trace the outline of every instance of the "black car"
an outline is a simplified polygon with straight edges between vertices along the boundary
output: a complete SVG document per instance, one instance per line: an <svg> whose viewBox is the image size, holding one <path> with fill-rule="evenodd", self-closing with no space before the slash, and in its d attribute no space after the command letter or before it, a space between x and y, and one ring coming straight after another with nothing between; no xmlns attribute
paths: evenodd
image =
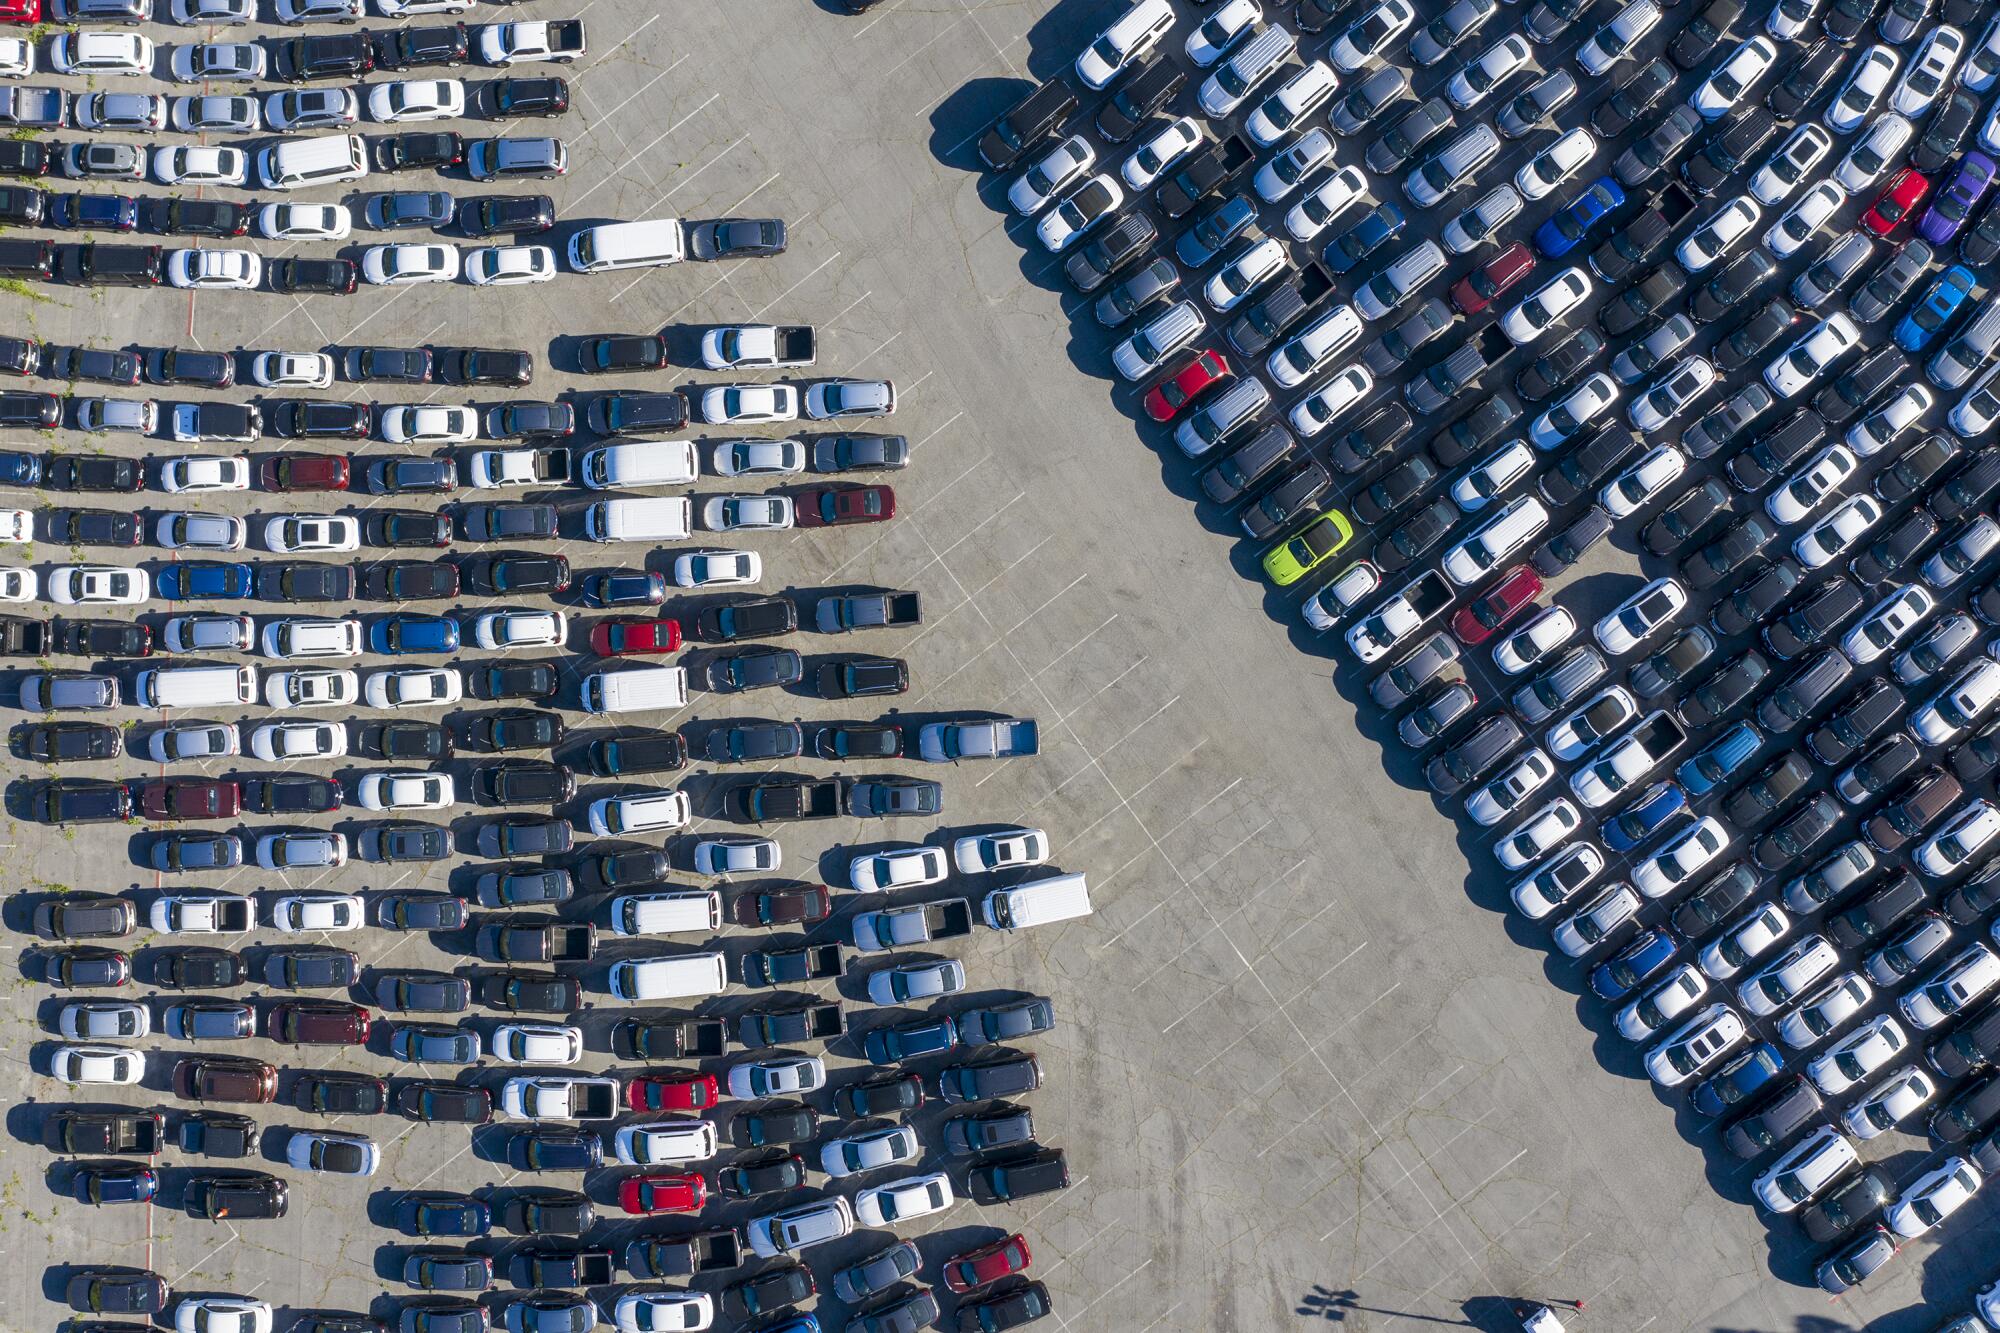
<svg viewBox="0 0 2000 1333"><path fill-rule="evenodd" d="M1766 97L1766 105L1777 115L1788 120L1796 120L1802 111L1830 87L1842 68L1849 53L1834 43L1821 40L1784 66L1784 75Z"/></svg>
<svg viewBox="0 0 2000 1333"><path fill-rule="evenodd" d="M47 359L39 372L52 378L92 381L122 386L137 385L141 371L140 359L136 354L120 350L52 345L44 349ZM23 348L34 348L37 344L11 338L8 342ZM24 368L14 373L27 374L36 372Z"/></svg>
<svg viewBox="0 0 2000 1333"><path fill-rule="evenodd" d="M1363 361L1373 375L1386 376L1411 359L1415 353L1451 328L1457 319L1450 306L1441 298L1433 297L1421 303L1388 329L1364 351Z"/></svg>
<svg viewBox="0 0 2000 1333"><path fill-rule="evenodd" d="M282 774L271 776L253 776L239 779L242 808L252 813L278 814L328 813L341 808L343 801L342 788L336 780L307 774Z"/></svg>
<svg viewBox="0 0 2000 1333"><path fill-rule="evenodd" d="M1707 881L1702 888L1686 899L1675 912L1671 923L1675 932L1685 940L1694 940L1732 918L1759 888L1761 881L1756 871L1742 862L1737 862Z"/></svg>
<svg viewBox="0 0 2000 1333"><path fill-rule="evenodd" d="M566 591L570 585L571 575L568 561L563 556L522 553L502 553L489 556L473 565L469 577L474 591L482 595L545 594Z"/></svg>
<svg viewBox="0 0 2000 1333"><path fill-rule="evenodd" d="M1430 440L1428 450L1441 467L1454 468L1482 451L1521 418L1524 410L1507 394L1494 394L1484 400L1463 416L1454 421Z"/></svg>
<svg viewBox="0 0 2000 1333"><path fill-rule="evenodd" d="M247 235L252 210L246 205L223 200L176 197L169 200L159 214L159 228L163 233L216 238L232 238Z"/></svg>
<svg viewBox="0 0 2000 1333"><path fill-rule="evenodd" d="M760 1104L752 1110L737 1114L730 1124L731 1140L742 1146L755 1147L779 1146L805 1142L814 1137L819 1125L819 1115L812 1107L795 1101L768 1101Z"/></svg>
<svg viewBox="0 0 2000 1333"><path fill-rule="evenodd" d="M108 724L74 721L59 721L30 724L16 731L17 743L22 756L35 762L58 763L109 759L118 757L122 749L122 733Z"/></svg>
<svg viewBox="0 0 2000 1333"><path fill-rule="evenodd" d="M774 1149L737 1159L716 1172L717 1187L725 1196L746 1199L800 1187L806 1180L804 1164L798 1154L780 1149Z"/></svg>
<svg viewBox="0 0 2000 1333"><path fill-rule="evenodd" d="M1620 134L1653 108L1680 76L1666 60L1655 57L1629 75L1591 115L1591 125L1601 137L1609 138Z"/></svg>
<svg viewBox="0 0 2000 1333"><path fill-rule="evenodd" d="M1757 288L1778 273L1777 261L1762 247L1745 252L1733 259L1713 278L1698 291L1689 302L1689 315L1699 323L1712 323L1746 301Z"/></svg>
<svg viewBox="0 0 2000 1333"><path fill-rule="evenodd" d="M665 337L659 334L597 335L581 340L577 348L579 367L584 373L617 373L662 369L668 365L668 347Z"/></svg>
<svg viewBox="0 0 2000 1333"><path fill-rule="evenodd" d="M325 1072L309 1072L301 1075L293 1085L291 1097L293 1106L300 1111L322 1114L381 1114L388 1107L388 1087L383 1080L360 1074Z"/></svg>
<svg viewBox="0 0 2000 1333"><path fill-rule="evenodd" d="M671 863L665 853L657 848L641 847L628 847L615 850L594 852L586 864L598 887L610 890L663 884L671 874Z"/></svg>
<svg viewBox="0 0 2000 1333"><path fill-rule="evenodd" d="M1825 722L1810 732L1805 747L1823 765L1838 765L1847 761L1873 738L1895 722L1907 711L1909 704L1903 693L1888 681L1877 679L1866 684Z"/></svg>
<svg viewBox="0 0 2000 1333"><path fill-rule="evenodd" d="M1566 505L1594 491L1639 451L1640 441L1625 426L1614 423L1600 428L1587 438L1566 449L1549 471L1543 476L1538 488L1543 498L1551 504Z"/></svg>
<svg viewBox="0 0 2000 1333"><path fill-rule="evenodd" d="M1419 511L1377 543L1373 555L1374 561L1385 574L1399 571L1422 557L1438 545L1460 517L1456 505L1448 498L1440 497Z"/></svg>
<svg viewBox="0 0 2000 1333"><path fill-rule="evenodd" d="M406 510L378 510L365 515L371 528L370 544L394 548L435 548L449 545L452 538L451 516L443 512Z"/></svg>
<svg viewBox="0 0 2000 1333"><path fill-rule="evenodd" d="M105 455L52 454L47 457L44 475L46 485L51 489L74 492L131 493L140 489L144 471L139 460Z"/></svg>
<svg viewBox="0 0 2000 1333"><path fill-rule="evenodd" d="M1611 519L1601 507L1592 504L1578 517L1547 540L1531 560L1532 566L1545 578L1553 578L1578 561L1586 551L1609 535L1612 525Z"/></svg>
<svg viewBox="0 0 2000 1333"><path fill-rule="evenodd" d="M617 436L644 435L681 429L690 422L686 396L676 391L652 392L627 391L604 395L588 404L586 416L591 428L603 434Z"/></svg>
<svg viewBox="0 0 2000 1333"><path fill-rule="evenodd" d="M570 108L571 93L568 81L558 77L509 77L498 80L490 86L496 112L501 117L544 117L562 114Z"/></svg>
<svg viewBox="0 0 2000 1333"><path fill-rule="evenodd" d="M1914 560L1918 553L1938 535L1940 528L1937 520L1927 510L1918 510L1905 516L1874 540L1866 543L1848 565L1849 572L1866 585L1877 585L1895 576Z"/></svg>
<svg viewBox="0 0 2000 1333"><path fill-rule="evenodd" d="M510 971L485 976L480 983L481 1002L489 1007L515 1013L568 1013L581 1005L581 985L577 978L544 973Z"/></svg>
<svg viewBox="0 0 2000 1333"><path fill-rule="evenodd" d="M545 699L553 696L559 687L559 678L556 664L549 662L525 662L521 663L503 663L472 668L467 674L469 692L476 698L489 701L502 701L512 699Z"/></svg>
<svg viewBox="0 0 2000 1333"><path fill-rule="evenodd" d="M458 596L461 582L457 566L448 561L395 560L378 562L364 567L360 571L362 595L370 600L393 602L446 599Z"/></svg>
<svg viewBox="0 0 2000 1333"><path fill-rule="evenodd" d="M438 378L447 383L474 385L525 386L533 380L534 356L526 350L474 348L434 348L432 352Z"/></svg>
<svg viewBox="0 0 2000 1333"><path fill-rule="evenodd" d="M384 863L434 862L448 858L451 854L449 831L441 827L416 821L392 821L363 831L359 840L359 851L364 858Z"/></svg>
<svg viewBox="0 0 2000 1333"><path fill-rule="evenodd" d="M1580 329L1569 334L1543 355L1523 369L1516 378L1516 390L1525 400L1538 401L1551 397L1567 388L1605 349L1604 340L1594 330Z"/></svg>
<svg viewBox="0 0 2000 1333"><path fill-rule="evenodd" d="M62 545L89 545L123 547L136 546L140 541L144 524L137 513L97 509L59 508L48 513L49 540Z"/></svg>
<svg viewBox="0 0 2000 1333"><path fill-rule="evenodd" d="M1705 197L1713 194L1748 162L1762 152L1778 132L1778 121L1772 113L1761 107L1745 107L1731 112L1711 130L1697 150L1681 167L1682 180L1696 193Z"/></svg>
<svg viewBox="0 0 2000 1333"><path fill-rule="evenodd" d="M354 572L351 566L288 561L259 563L256 567L256 595L266 601L289 602L323 602L346 601L352 598L355 586Z"/></svg>
<svg viewBox="0 0 2000 1333"><path fill-rule="evenodd" d="M1719 515L1726 514L1730 507L1729 491L1712 476L1680 495L1642 532L1642 542L1648 550L1658 555L1667 555L1678 549Z"/></svg>
<svg viewBox="0 0 2000 1333"><path fill-rule="evenodd" d="M819 662L814 670L814 692L821 698L841 699L902 694L909 689L909 673L907 663L900 658L853 656Z"/></svg>
<svg viewBox="0 0 2000 1333"><path fill-rule="evenodd" d="M476 847L480 855L490 857L514 857L541 856L569 852L573 843L573 829L567 821L554 817L525 814L504 815L480 825L476 835Z"/></svg>
<svg viewBox="0 0 2000 1333"><path fill-rule="evenodd" d="M1065 262L1065 276L1078 291L1086 293L1095 291L1124 268L1150 252L1158 239L1157 229L1151 218L1143 214L1133 214L1122 219L1115 225L1079 248Z"/></svg>
<svg viewBox="0 0 2000 1333"><path fill-rule="evenodd" d="M282 399L263 403L265 425L273 434L283 438L302 439L364 439L369 433L373 422L370 404L326 399Z"/></svg>
<svg viewBox="0 0 2000 1333"><path fill-rule="evenodd" d="M1416 454L1385 474L1371 485L1355 495L1351 501L1355 514L1362 522L1373 525L1383 522L1401 508L1415 500L1439 478L1440 472L1429 459Z"/></svg>
<svg viewBox="0 0 2000 1333"><path fill-rule="evenodd" d="M428 383L433 373L433 355L430 350L422 348L363 347L352 350L346 359L346 375L356 382Z"/></svg>
<svg viewBox="0 0 2000 1333"><path fill-rule="evenodd" d="M1746 651L1689 692L1677 711L1688 728L1706 726L1727 716L1748 699L1768 678L1771 668L1767 660L1753 651Z"/></svg>
<svg viewBox="0 0 2000 1333"><path fill-rule="evenodd" d="M1699 67L1714 51L1735 22L1742 17L1744 9L1742 0L1710 0L1709 4L1684 27L1669 46L1668 54L1683 71L1690 71Z"/></svg>
<svg viewBox="0 0 2000 1333"><path fill-rule="evenodd" d="M269 260L265 266L270 289L281 293L306 294L352 295L357 289L359 282L359 267L354 261L339 258L283 257Z"/></svg>
<svg viewBox="0 0 2000 1333"><path fill-rule="evenodd" d="M1598 312L1598 322L1605 333L1615 337L1628 333L1663 310L1686 289L1688 274L1676 263L1670 260L1660 264L1630 286L1618 291Z"/></svg>
<svg viewBox="0 0 2000 1333"><path fill-rule="evenodd" d="M491 752L548 749L561 741L565 734L565 724L558 714L532 709L505 709L474 714L466 723L466 740L475 748Z"/></svg>
<svg viewBox="0 0 2000 1333"><path fill-rule="evenodd" d="M545 195L482 195L463 201L459 206L458 225L468 236L481 237L539 234L554 228L556 213L552 199Z"/></svg>
<svg viewBox="0 0 2000 1333"><path fill-rule="evenodd" d="M1690 589L1703 589L1711 587L1732 575L1761 553L1776 537L1775 525L1763 514L1750 514L1736 521L1682 562L1680 575Z"/></svg>
<svg viewBox="0 0 2000 1333"><path fill-rule="evenodd" d="M436 494L452 492L457 486L457 473L454 461L448 454L435 456L389 457L373 461L367 469L371 489L380 494Z"/></svg>
<svg viewBox="0 0 2000 1333"><path fill-rule="evenodd" d="M401 70L419 67L455 67L468 59L469 47L468 29L464 23L430 27L400 27L375 33L377 62L382 69Z"/></svg>
<svg viewBox="0 0 2000 1333"><path fill-rule="evenodd" d="M349 986L360 980L361 966L357 955L347 950L329 946L284 946L270 950L263 962L263 980L266 985L281 990L331 989Z"/></svg>
<svg viewBox="0 0 2000 1333"><path fill-rule="evenodd" d="M587 750L587 758L593 772L606 777L678 770L687 764L689 747L677 732L644 732L636 735L616 736L593 740Z"/></svg>
<svg viewBox="0 0 2000 1333"><path fill-rule="evenodd" d="M190 947L166 951L156 960L155 976L159 985L175 990L204 990L230 988L243 984L248 971L241 957L227 950L207 947Z"/></svg>
<svg viewBox="0 0 2000 1333"><path fill-rule="evenodd" d="M811 1298L817 1289L811 1272L796 1263L787 1262L731 1285L723 1293L724 1304L745 1315L754 1316L783 1310ZM717 1175L726 1177L733 1168L725 1168ZM797 1183L803 1183L803 1171L801 1167L801 1178ZM797 1156L788 1154L796 1162Z"/></svg>
<svg viewBox="0 0 2000 1333"><path fill-rule="evenodd" d="M150 627L130 621L90 620L70 620L58 617L50 623L50 646L55 653L95 658L143 657L150 655L152 632Z"/></svg>
<svg viewBox="0 0 2000 1333"><path fill-rule="evenodd" d="M1983 449L1965 466L1952 475L1925 498L1925 505L1940 522L1948 522L1970 515L1986 506L1996 488L2000 488L2000 456Z"/></svg>
<svg viewBox="0 0 2000 1333"><path fill-rule="evenodd" d="M1723 403L1707 412L1683 431L1682 446L1693 458L1702 459L1711 457L1736 443L1748 430L1776 401L1766 386L1758 381L1745 386Z"/></svg>
<svg viewBox="0 0 2000 1333"><path fill-rule="evenodd" d="M1910 164L1915 170L1933 179L1956 157L1979 118L1981 103L1978 95L1959 87L1937 107L1909 151Z"/></svg>
<svg viewBox="0 0 2000 1333"><path fill-rule="evenodd" d="M369 33L341 33L298 37L275 44L270 67L273 75L283 81L297 83L320 79L357 79L376 68L377 50L375 39Z"/></svg>
<svg viewBox="0 0 2000 1333"><path fill-rule="evenodd" d="M1767 564L1749 578L1734 592L1717 602L1709 622L1717 634L1726 637L1745 632L1757 625L1789 597L1800 581L1799 569L1790 560L1782 559L1773 564Z"/></svg>
<svg viewBox="0 0 2000 1333"><path fill-rule="evenodd" d="M1098 130L1109 143L1124 143L1184 85L1186 76L1172 61L1154 56L1126 73L1110 98L1099 111L1095 122ZM1033 95L1053 102L1050 110L1060 110L1065 103L1069 109L1075 109L1075 98L1058 82ZM1060 94L1052 93L1051 88L1060 89Z"/></svg>
<svg viewBox="0 0 2000 1333"><path fill-rule="evenodd" d="M783 253L788 245L784 220L773 218L738 218L717 219L686 225L688 250L695 258L709 260L749 257L767 257Z"/></svg>
<svg viewBox="0 0 2000 1333"><path fill-rule="evenodd" d="M1964 453L1962 446L1955 440L1940 432L1933 432L1897 456L1875 479L1875 492L1886 505L1896 505L1921 493L1949 470L1959 465Z"/></svg>
<svg viewBox="0 0 2000 1333"><path fill-rule="evenodd" d="M1829 423L1844 422L1911 369L1910 358L1896 346L1882 346L1869 352L1823 388L1812 400L1813 408Z"/></svg>
<svg viewBox="0 0 2000 1333"><path fill-rule="evenodd" d="M575 424L574 408L570 403L560 401L521 400L499 404L487 411L483 426L485 438L497 440L531 437L566 436L574 432Z"/></svg>
<svg viewBox="0 0 2000 1333"><path fill-rule="evenodd" d="M410 720L383 723L363 729L360 749L368 756L391 760L434 760L449 757L453 749L449 732L439 724Z"/></svg>
<svg viewBox="0 0 2000 1333"><path fill-rule="evenodd" d="M1377 461L1390 457L1396 446L1411 433L1414 422L1408 410L1402 403L1391 402L1372 411L1355 426L1337 436L1329 452L1335 468L1346 475L1356 475Z"/></svg>
<svg viewBox="0 0 2000 1333"><path fill-rule="evenodd" d="M557 535L557 512L554 505L540 502L490 502L467 506L462 513L463 530L469 539L479 541L532 540L554 539Z"/></svg>
<svg viewBox="0 0 2000 1333"><path fill-rule="evenodd" d="M1738 453L1724 467L1732 485L1742 492L1754 494L1783 474L1810 450L1818 446L1826 436L1826 423L1811 408L1799 408L1775 427L1761 435L1749 448Z"/></svg>
<svg viewBox="0 0 2000 1333"><path fill-rule="evenodd" d="M556 804L569 799L575 793L574 775L564 766L535 760L505 760L479 766L472 774L474 796L481 804L500 805ZM533 720L554 719L553 715L529 710L510 710L517 717Z"/></svg>

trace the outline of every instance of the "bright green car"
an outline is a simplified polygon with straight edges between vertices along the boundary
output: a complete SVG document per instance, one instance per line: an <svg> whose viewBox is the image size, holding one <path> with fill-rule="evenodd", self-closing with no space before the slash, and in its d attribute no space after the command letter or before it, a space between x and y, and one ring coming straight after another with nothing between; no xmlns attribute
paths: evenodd
<svg viewBox="0 0 2000 1333"><path fill-rule="evenodd" d="M1353 538L1353 530L1346 516L1336 509L1328 509L1315 517L1296 533L1267 552L1262 563L1264 573L1278 586L1286 586L1299 580L1344 548Z"/></svg>

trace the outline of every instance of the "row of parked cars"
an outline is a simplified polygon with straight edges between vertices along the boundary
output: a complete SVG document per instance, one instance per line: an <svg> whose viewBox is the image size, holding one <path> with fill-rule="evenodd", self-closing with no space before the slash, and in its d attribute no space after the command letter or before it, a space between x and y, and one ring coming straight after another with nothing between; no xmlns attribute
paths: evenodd
<svg viewBox="0 0 2000 1333"><path fill-rule="evenodd" d="M1242 511L1272 583L1307 588L1301 614L1360 664L1434 790L1488 828L1517 912L1548 921L1661 1087L1687 1088L1738 1157L1765 1158L1757 1199L1832 1243L1818 1278L1845 1291L1964 1202L1999 1161L2000 1079L1980 1074L2000 1052L2000 938L1993 937L2000 660L1987 652L2000 461L1990 455L2000 298L1980 293L2000 238L1981 97L2000 75L2000 15L1961 0L1933 23L1928 5L1700 6L1655 57L1665 7L1639 0L1589 20L1587 4L1534 4L1506 36L1498 5L1462 0L1425 23L1408 4L1303 0L1285 19L1248 0L1203 7L1189 26L1158 0L1134 5L1076 60L1075 82L1109 94L1086 129L1072 82L1052 79L1002 116L978 147L989 168L1021 170L1006 195L1114 332L1113 368L1201 473L1208 499ZM1594 546L1619 534L1668 567L1593 620L1536 599ZM1857 1142L1925 1121L1945 1150L1902 1180L1861 1163ZM1346 142L1379 128L1362 165L1343 164ZM1512 391L1481 389L1506 362L1519 366ZM1317 60L1293 32L1332 34ZM1377 534L1366 558L1352 558L1360 527ZM1402 200L1372 181L1398 171ZM1213 317L1229 347L1202 345Z"/></svg>

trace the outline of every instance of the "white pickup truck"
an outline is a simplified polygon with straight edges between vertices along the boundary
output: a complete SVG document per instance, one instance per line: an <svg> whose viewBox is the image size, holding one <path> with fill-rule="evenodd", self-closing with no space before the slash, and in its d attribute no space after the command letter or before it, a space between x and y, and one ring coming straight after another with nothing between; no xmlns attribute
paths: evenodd
<svg viewBox="0 0 2000 1333"><path fill-rule="evenodd" d="M484 63L497 66L534 62L568 63L586 51L585 27L580 19L515 21L485 25L478 30L478 55Z"/></svg>
<svg viewBox="0 0 2000 1333"><path fill-rule="evenodd" d="M1348 648L1364 664L1375 662L1385 656L1448 607L1454 598L1451 586L1439 572L1429 569L1391 597L1371 615L1353 625L1345 635Z"/></svg>
<svg viewBox="0 0 2000 1333"><path fill-rule="evenodd" d="M809 326L734 325L711 329L703 335L700 347L701 360L705 368L713 370L744 368L788 368L814 365L816 358L816 331Z"/></svg>
<svg viewBox="0 0 2000 1333"><path fill-rule="evenodd" d="M468 476L471 487L486 489L540 485L562 485L569 481L572 470L570 450L565 446L481 450L474 452L468 461Z"/></svg>
<svg viewBox="0 0 2000 1333"><path fill-rule="evenodd" d="M615 1077L586 1077L541 1075L513 1077L505 1082L502 1093L502 1110L505 1115L513 1119L577 1121L606 1120L614 1118L619 1113L620 1083Z"/></svg>
<svg viewBox="0 0 2000 1333"><path fill-rule="evenodd" d="M189 894L169 893L158 899L150 906L149 919L150 928L163 934L236 934L248 931L255 920L250 900L245 896L209 893Z"/></svg>

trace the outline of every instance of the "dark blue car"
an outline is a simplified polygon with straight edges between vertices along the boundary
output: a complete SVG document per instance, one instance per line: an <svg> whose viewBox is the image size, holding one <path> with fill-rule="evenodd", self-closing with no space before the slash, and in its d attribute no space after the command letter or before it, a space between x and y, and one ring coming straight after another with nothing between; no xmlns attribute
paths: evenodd
<svg viewBox="0 0 2000 1333"><path fill-rule="evenodd" d="M1696 1089L1690 1103L1698 1113L1711 1117L1719 1116L1768 1085L1783 1072L1783 1057L1774 1046L1766 1041L1733 1058L1714 1075Z"/></svg>
<svg viewBox="0 0 2000 1333"><path fill-rule="evenodd" d="M242 599L251 596L254 572L249 563L210 561L180 561L168 565L157 577L155 587L160 596L169 600L222 599Z"/></svg>
<svg viewBox="0 0 2000 1333"><path fill-rule="evenodd" d="M49 221L53 227L74 230L90 230L131 231L137 227L139 210L137 200L128 196L85 194L56 195L51 201Z"/></svg>
<svg viewBox="0 0 2000 1333"><path fill-rule="evenodd" d="M1670 930L1663 927L1647 931L1611 958L1600 964L1593 970L1590 981L1591 990L1604 1000L1617 1001L1628 995L1665 966L1671 960L1679 946L1679 941Z"/></svg>
<svg viewBox="0 0 2000 1333"><path fill-rule="evenodd" d="M1977 275L1964 265L1953 265L1938 276L1909 311L1898 322L1893 332L1898 347L1910 352L1921 351L1954 316L1978 283Z"/></svg>
<svg viewBox="0 0 2000 1333"><path fill-rule="evenodd" d="M0 452L0 483L17 486L30 487L40 484L42 473L42 461L40 455L18 452Z"/></svg>
<svg viewBox="0 0 2000 1333"><path fill-rule="evenodd" d="M1190 267L1203 267L1229 243L1256 222L1256 204L1246 196L1238 194L1218 205L1181 236L1176 245L1176 253L1183 263Z"/></svg>
<svg viewBox="0 0 2000 1333"><path fill-rule="evenodd" d="M665 600L667 584L663 574L640 571L610 571L590 574L583 581L583 598L586 604L595 607L610 607L630 605L658 605Z"/></svg>
<svg viewBox="0 0 2000 1333"><path fill-rule="evenodd" d="M446 654L459 650L460 634L456 621L447 616L410 613L395 613L379 620L370 627L370 645L373 652L387 655Z"/></svg>
<svg viewBox="0 0 2000 1333"><path fill-rule="evenodd" d="M955 1022L948 1016L933 1018L871 1029L863 1037L864 1056L874 1064L890 1064L953 1050L960 1042Z"/></svg>
<svg viewBox="0 0 2000 1333"><path fill-rule="evenodd" d="M1565 254L1582 242L1589 230L1626 202L1626 194L1617 181L1608 174L1592 182L1570 203L1538 227L1533 236L1534 247L1547 258L1554 258Z"/></svg>
<svg viewBox="0 0 2000 1333"><path fill-rule="evenodd" d="M1345 231L1326 246L1323 255L1327 267L1338 274L1348 272L1403 231L1408 221L1401 209L1392 203L1383 202L1376 205Z"/></svg>
<svg viewBox="0 0 2000 1333"><path fill-rule="evenodd" d="M1660 782L1648 789L1637 798L1631 806L1601 826L1604 844L1613 851L1622 852L1630 851L1648 839L1678 812L1687 808L1686 793L1674 783Z"/></svg>
<svg viewBox="0 0 2000 1333"><path fill-rule="evenodd" d="M1714 789L1742 769L1756 753L1765 739L1763 732L1754 724L1744 721L1737 724L1679 767L1677 777L1690 797L1697 797Z"/></svg>
<svg viewBox="0 0 2000 1333"><path fill-rule="evenodd" d="M405 1234L416 1236L484 1236L491 1230L492 1211L486 1203L469 1197L436 1193L415 1193L405 1196L396 1206L396 1226Z"/></svg>

